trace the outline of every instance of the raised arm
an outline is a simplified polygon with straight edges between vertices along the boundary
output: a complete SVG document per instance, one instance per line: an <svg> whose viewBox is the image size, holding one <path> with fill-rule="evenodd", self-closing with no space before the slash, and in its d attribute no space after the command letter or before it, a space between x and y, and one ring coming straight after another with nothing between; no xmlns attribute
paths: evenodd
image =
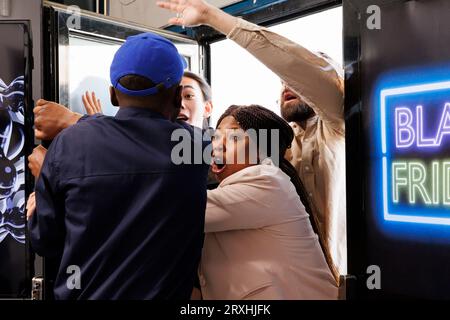
<svg viewBox="0 0 450 320"><path fill-rule="evenodd" d="M52 140L64 129L73 125L78 122L78 121L83 115L73 112L64 106L57 103L41 99L37 101L36 107L33 109L34 114L35 138L42 140Z"/></svg>
<svg viewBox="0 0 450 320"><path fill-rule="evenodd" d="M272 32L267 29L234 17L211 5L202 0L169 0L157 2L158 6L178 13L178 17L169 19L169 23L178 25L193 26L202 24L210 26L224 34L248 51L275 73L295 92L303 98L323 120L333 125L339 129L343 128L344 119L343 112L344 95L343 90L343 81L334 68L323 58L284 37Z"/></svg>
<svg viewBox="0 0 450 320"><path fill-rule="evenodd" d="M55 161L55 154L58 142L57 137L52 144L45 158L39 178L37 181L35 192L36 212L30 216L29 214L28 226L32 248L41 256L50 257L58 256L61 252L64 241L64 206L58 194L58 168Z"/></svg>
<svg viewBox="0 0 450 320"><path fill-rule="evenodd" d="M205 219L205 233L235 230L256 229L307 217L306 212L303 217L300 212L294 216L290 215L291 210L290 203L284 202L286 198L277 196L281 192L287 192L286 186L277 175L265 174L257 176L244 177L242 182L222 186L217 189L208 191L208 198ZM292 201L298 196L294 194Z"/></svg>
<svg viewBox="0 0 450 320"><path fill-rule="evenodd" d="M208 191L208 199L205 217L205 233L228 231L235 230L255 229L260 228L268 225L270 216L265 214L263 210L257 210L262 205L257 201L260 200L251 196L255 195L257 188L250 185L231 185L214 190Z"/></svg>

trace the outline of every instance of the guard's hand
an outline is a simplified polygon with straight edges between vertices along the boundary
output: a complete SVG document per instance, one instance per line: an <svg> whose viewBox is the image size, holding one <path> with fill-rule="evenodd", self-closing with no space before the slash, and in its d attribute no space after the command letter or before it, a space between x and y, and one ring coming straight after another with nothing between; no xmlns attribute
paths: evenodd
<svg viewBox="0 0 450 320"><path fill-rule="evenodd" d="M31 172L36 179L39 175L42 167L43 162L45 158L47 151L42 145L40 145L34 149L32 153L28 158L28 166L31 171Z"/></svg>
<svg viewBox="0 0 450 320"><path fill-rule="evenodd" d="M74 112L63 106L54 102L51 102L41 99L37 101L36 106L33 111L34 112L35 138L42 140L52 140L64 129L72 125L76 124L78 120L82 117L82 115Z"/></svg>
<svg viewBox="0 0 450 320"><path fill-rule="evenodd" d="M203 24L208 24L209 12L213 7L203 0L166 0L164 1L157 1L156 5L161 8L169 10L173 12L177 13L177 17L172 18L169 20L169 24L192 27Z"/></svg>
<svg viewBox="0 0 450 320"><path fill-rule="evenodd" d="M100 99L96 98L95 92L87 92L82 96L82 100L85 108L88 115L92 115L100 113L103 113Z"/></svg>
<svg viewBox="0 0 450 320"><path fill-rule="evenodd" d="M34 213L36 209L36 203L35 196L35 192L33 192L29 197L26 205L27 215L27 221L31 218Z"/></svg>

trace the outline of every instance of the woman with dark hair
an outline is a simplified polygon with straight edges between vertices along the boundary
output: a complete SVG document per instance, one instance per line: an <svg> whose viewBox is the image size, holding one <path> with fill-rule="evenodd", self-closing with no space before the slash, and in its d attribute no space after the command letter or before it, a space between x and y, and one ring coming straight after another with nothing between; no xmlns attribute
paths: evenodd
<svg viewBox="0 0 450 320"><path fill-rule="evenodd" d="M210 117L213 110L212 97L212 91L210 86L206 80L199 75L189 71L185 71L180 84L182 87L182 104L178 120L186 121L186 122L195 127L202 129L208 129L208 120ZM95 93L86 92L82 97L83 103L88 114L91 115L98 113L102 113L102 108L100 100L96 98Z"/></svg>
<svg viewBox="0 0 450 320"><path fill-rule="evenodd" d="M315 222L310 219L308 202L303 186L294 169L283 156L293 140L293 131L285 121L274 113L260 106L231 106L218 121L216 133L213 139L213 158L212 169L221 183L217 189L208 192L205 227L206 235L199 275L203 299L338 299L338 290L336 281L327 262L330 258L324 256L318 236L315 232ZM256 149L257 154L251 154Z"/></svg>
<svg viewBox="0 0 450 320"><path fill-rule="evenodd" d="M198 75L189 71L185 71L180 85L183 87L182 94L182 106L177 120L182 120L194 126L202 129L206 129L209 127L208 120L211 115L213 109L212 98L212 91L210 86L205 79Z"/></svg>

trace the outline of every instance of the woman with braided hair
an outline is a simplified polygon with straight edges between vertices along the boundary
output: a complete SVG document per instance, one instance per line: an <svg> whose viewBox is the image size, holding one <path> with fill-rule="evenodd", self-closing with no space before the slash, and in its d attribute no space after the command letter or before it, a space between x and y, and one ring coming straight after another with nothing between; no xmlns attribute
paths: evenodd
<svg viewBox="0 0 450 320"><path fill-rule="evenodd" d="M283 156L293 140L293 131L285 121L274 113L260 106L231 106L219 119L215 136L213 138L213 154L212 169L221 183L217 189L208 192L205 226L206 235L199 275L203 299L337 299L338 293L336 281L324 255L319 239L315 232L315 222L308 217L309 208L303 186L294 169Z"/></svg>

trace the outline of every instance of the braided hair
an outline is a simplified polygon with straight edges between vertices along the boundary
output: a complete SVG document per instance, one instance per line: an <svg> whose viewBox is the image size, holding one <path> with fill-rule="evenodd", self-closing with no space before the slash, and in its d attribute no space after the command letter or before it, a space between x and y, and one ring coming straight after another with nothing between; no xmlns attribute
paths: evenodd
<svg viewBox="0 0 450 320"><path fill-rule="evenodd" d="M271 158L274 162L279 164L280 169L289 177L295 188L297 193L307 212L314 232L318 235L320 245L325 256L328 265L337 283L339 283L339 273L334 265L330 254L316 217L312 212L308 196L304 186L295 169L291 164L284 156L288 148L289 149L294 138L294 132L288 123L275 113L261 106L257 105L242 106L232 105L225 112L218 120L217 125L218 127L225 117L232 116L238 123L242 130L246 131L253 128L256 132L256 142L259 154L264 154ZM278 159L274 159L275 155L271 147L273 144L271 140L273 136L267 133L267 143L260 143L260 129L274 130L278 130L279 134L279 141L274 142L278 144Z"/></svg>

